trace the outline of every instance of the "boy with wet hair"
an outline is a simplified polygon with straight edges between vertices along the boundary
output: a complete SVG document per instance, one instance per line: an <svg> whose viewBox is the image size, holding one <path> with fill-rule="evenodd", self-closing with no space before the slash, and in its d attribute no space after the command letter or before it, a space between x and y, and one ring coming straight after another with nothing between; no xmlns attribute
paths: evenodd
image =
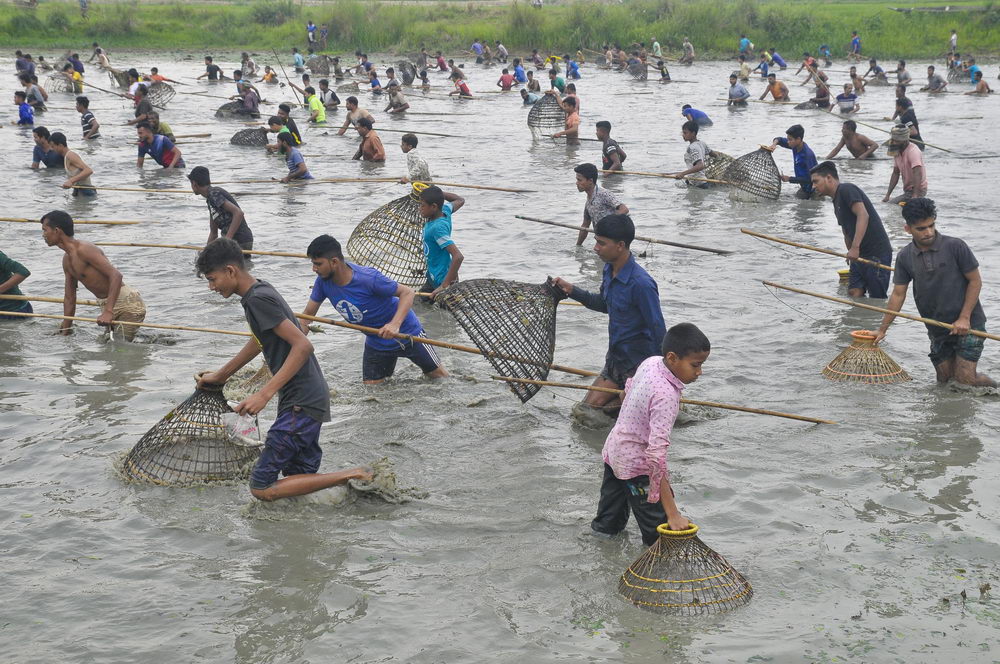
<svg viewBox="0 0 1000 664"><path fill-rule="evenodd" d="M857 123L852 120L846 120L842 126L842 136L840 141L837 145L826 157L827 160L831 159L837 155L843 147L847 147L854 159L868 159L878 149L879 144L867 137L857 132Z"/></svg>
<svg viewBox="0 0 1000 664"><path fill-rule="evenodd" d="M781 175L781 181L799 184L799 189L794 195L799 199L810 199L814 197L812 182L810 176L810 170L817 165L817 160L812 150L804 141L804 128L797 124L786 129L786 137L775 137L772 142L772 146L779 146L791 150L793 154L794 176Z"/></svg>
<svg viewBox="0 0 1000 664"><path fill-rule="evenodd" d="M24 91L19 90L14 92L14 104L19 108L19 117L16 125L27 126L32 126L34 123L34 111L30 104L27 103L26 99L27 97Z"/></svg>
<svg viewBox="0 0 1000 664"><path fill-rule="evenodd" d="M269 283L258 280L247 271L241 247L232 239L220 237L200 252L196 262L198 273L206 279L209 289L227 298L238 293L253 336L237 354L219 370L198 374L198 385L222 385L237 371L262 352L273 376L259 391L240 402L234 409L239 415L257 415L275 395L278 395L277 418L268 432L264 448L251 473L250 492L256 499L268 501L306 494L345 483L352 479L369 480L372 474L366 469L358 468L332 473L317 473L322 457L319 438L322 423L330 421L329 390L311 344L301 330L294 314L282 296Z"/></svg>
<svg viewBox="0 0 1000 664"><path fill-rule="evenodd" d="M418 142L418 137L414 134L408 133L401 136L401 151L406 154L408 175L400 179L400 183L419 182L429 182L431 178L429 167L427 163L418 152L417 148Z"/></svg>
<svg viewBox="0 0 1000 664"><path fill-rule="evenodd" d="M251 250L253 246L253 234L247 223L243 212L233 196L226 190L216 186L212 186L209 169L203 166L196 166L188 175L192 190L196 194L202 196L206 199L210 217L210 232L206 246L220 236L235 240L244 250Z"/></svg>
<svg viewBox="0 0 1000 664"><path fill-rule="evenodd" d="M684 155L684 160L687 168L679 173L667 174L677 178L683 178L704 171L708 164L710 149L698 136L700 126L697 122L688 120L682 126L682 139L689 144ZM694 186L706 188L709 183L693 181L685 178L685 183L689 186Z"/></svg>
<svg viewBox="0 0 1000 664"><path fill-rule="evenodd" d="M596 136L602 143L602 168L606 171L619 171L623 169L623 162L628 157L617 141L611 138L611 132L612 126L609 121L600 121L596 123Z"/></svg>
<svg viewBox="0 0 1000 664"><path fill-rule="evenodd" d="M893 280L893 291L886 308L898 312L905 301L909 283L913 282L916 305L921 316L953 325L952 329L926 324L930 345L929 357L935 368L938 382L945 383L952 380L965 385L994 387L998 384L986 375L976 372L984 344L984 338L969 334L970 330L985 331L986 317L979 299L982 283L978 262L966 243L960 239L940 234L936 228L937 211L933 200L922 197L909 199L903 206L904 229L913 239L897 255ZM885 315L876 336L876 344L883 339L895 317L894 313Z"/></svg>
<svg viewBox="0 0 1000 664"><path fill-rule="evenodd" d="M87 140L100 138L99 128L100 124L96 119L94 115L89 109L89 98L85 96L78 96L76 99L76 111L81 114L81 123L83 134L83 138Z"/></svg>
<svg viewBox="0 0 1000 664"><path fill-rule="evenodd" d="M600 219L594 227L594 251L605 264L599 292L595 293L584 290L561 278L555 278L554 283L568 296L590 309L608 314L609 345L604 366L599 377L593 382L595 386L621 389L645 359L656 354L663 340L665 329L656 282L636 261L630 249L635 233L634 223L626 214L611 214ZM613 394L591 390L581 403L592 408L604 408L617 399Z"/></svg>
<svg viewBox="0 0 1000 664"><path fill-rule="evenodd" d="M424 292L431 292L431 299L445 288L458 281L458 275L464 256L451 237L452 227L452 214L462 208L465 203L464 198L449 192L445 192L436 186L431 186L420 192L419 214L427 221L423 230L423 243L427 266L427 280L423 288Z"/></svg>
<svg viewBox="0 0 1000 664"><path fill-rule="evenodd" d="M611 538L626 528L630 509L637 522L645 545L650 546L658 540L657 526L665 523L670 530L686 530L690 524L677 507L669 480L667 457L673 426L679 413L681 394L685 385L692 383L701 375L703 365L710 355L711 345L704 333L691 323L681 323L670 328L663 338L660 355L651 356L641 363L633 376L627 380L620 414L603 447L604 473L596 516L590 526L594 535Z"/></svg>

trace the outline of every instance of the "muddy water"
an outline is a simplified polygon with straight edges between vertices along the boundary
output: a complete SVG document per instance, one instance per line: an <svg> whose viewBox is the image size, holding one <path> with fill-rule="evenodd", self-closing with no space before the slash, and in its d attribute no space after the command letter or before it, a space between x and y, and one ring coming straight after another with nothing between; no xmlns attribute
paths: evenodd
<svg viewBox="0 0 1000 664"><path fill-rule="evenodd" d="M0 623L0 642L7 661L110 662L151 661L318 662L334 658L358 662L755 661L991 661L998 658L1000 606L980 585L997 582L997 400L935 386L922 325L897 322L884 347L915 379L899 386L872 387L830 383L818 372L846 343L849 330L877 325L878 315L763 288L762 278L836 295L839 260L763 243L738 233L743 226L838 250L842 246L830 202L797 202L788 188L775 205L733 204L722 191L692 191L671 181L625 177L605 184L630 206L641 234L736 251L727 257L635 244L658 281L666 322L695 321L713 341L713 355L688 396L812 414L841 422L827 427L728 412L677 428L669 457L679 504L710 544L743 570L757 591L750 607L708 620L667 618L640 612L615 596L618 574L643 549L637 531L609 542L587 536L597 497L604 432L579 428L567 416L579 393L545 389L525 406L488 377L492 370L479 356L444 355L452 379L429 385L409 364L379 390L360 386L361 337L335 328L313 338L333 395L333 421L323 428L324 468L332 469L389 456L402 482L430 492L426 499L395 506L331 494L280 506L254 506L245 486L179 490L126 485L112 473L112 460L190 391L193 371L221 366L242 344L237 338L178 332L144 332L138 344L104 343L88 324L71 337L54 336L55 321L0 322L0 407L4 501L0 509L7 598ZM422 137L420 148L438 179L533 188L524 196L468 190L453 234L467 257L461 274L539 282L550 274L595 287L601 265L588 247L574 248L574 232L517 221L516 213L576 222L584 199L574 188L571 166L600 158L596 143L530 142L519 99L492 95L466 102L409 95L413 110L476 114L388 118L380 100L363 99L383 127L453 134L455 138ZM634 170L681 170L680 105L691 102L716 120L702 135L711 148L739 156L802 122L808 142L821 157L836 143L840 119L818 112L759 104L732 113L724 107L727 62L675 69L676 84L637 83L587 66L581 88L584 127L609 118ZM927 151L927 167L942 231L966 239L983 264L986 315L996 315L998 288L991 266L1000 258L988 205L997 161L965 158L996 153L998 100L912 93L925 139L955 152ZM143 219L142 226L79 227L81 239L196 244L208 237L206 206L196 196L102 192L94 202L75 202L59 187L61 173L28 171L31 135L7 125L0 165L8 179L6 215L32 217L60 207L80 218ZM260 248L301 252L321 232L345 239L364 214L406 191L393 183L305 187L230 185L229 190L282 193L239 197ZM149 321L239 329L245 326L238 300L224 301L194 275L192 251L108 247L107 255L147 300ZM69 95L54 95L41 124L64 131L94 169L97 186L185 188L184 175L135 167L128 108L115 97L91 93L104 138L83 148ZM239 126L211 115L225 100L178 94L163 115L178 134L213 133L181 145L188 166L207 165L217 180L281 177L283 160L227 143ZM406 166L395 133L383 133L389 161L373 166L350 161L357 139L306 129L304 153L316 177L401 176ZM36 225L0 223L0 248L33 270L24 292L54 296L61 293L60 252L45 247ZM606 347L606 320L598 313L560 309L556 362L598 370ZM255 262L254 274L275 284L294 307L304 306L312 279L306 261L269 257ZM180 54L116 54L120 63L160 70L190 84L177 90L228 95L231 85L194 84L200 61ZM892 161L839 161L844 178L881 200ZM878 87L864 96L859 120L886 127L893 91ZM461 343L469 342L447 313L420 308L429 336ZM878 202L896 248L906 242L898 211ZM468 65L473 90L491 90L498 72ZM979 366L1000 374L992 343ZM790 173L791 155L779 149L775 159ZM58 305L37 304L36 311L57 313ZM291 96L267 89L270 102Z"/></svg>

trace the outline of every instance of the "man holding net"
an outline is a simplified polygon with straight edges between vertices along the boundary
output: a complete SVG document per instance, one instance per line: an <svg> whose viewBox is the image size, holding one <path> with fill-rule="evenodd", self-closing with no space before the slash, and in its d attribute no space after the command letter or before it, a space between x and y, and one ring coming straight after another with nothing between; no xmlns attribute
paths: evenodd
<svg viewBox="0 0 1000 664"><path fill-rule="evenodd" d="M785 137L775 137L772 142L772 146L779 146L792 150L793 157L794 176L780 175L782 181L798 184L800 189L794 195L799 199L810 199L814 197L813 187L810 175L811 169L817 165L817 160L812 150L804 141L804 128L797 124L787 128Z"/></svg>

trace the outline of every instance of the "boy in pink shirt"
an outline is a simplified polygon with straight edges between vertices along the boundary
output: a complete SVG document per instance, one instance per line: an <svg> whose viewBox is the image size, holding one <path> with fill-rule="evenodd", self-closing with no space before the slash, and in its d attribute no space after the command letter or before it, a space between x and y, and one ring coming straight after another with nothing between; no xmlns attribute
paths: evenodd
<svg viewBox="0 0 1000 664"><path fill-rule="evenodd" d="M697 380L710 353L710 341L693 323L681 323L668 329L662 343L662 356L651 356L640 364L634 376L627 381L620 414L603 447L604 472L597 515L590 526L596 535L610 537L625 529L630 509L640 528L644 542L648 547L658 540L657 526L665 523L673 530L687 529L689 522L677 508L669 481L666 459L672 429L678 413L683 386Z"/></svg>

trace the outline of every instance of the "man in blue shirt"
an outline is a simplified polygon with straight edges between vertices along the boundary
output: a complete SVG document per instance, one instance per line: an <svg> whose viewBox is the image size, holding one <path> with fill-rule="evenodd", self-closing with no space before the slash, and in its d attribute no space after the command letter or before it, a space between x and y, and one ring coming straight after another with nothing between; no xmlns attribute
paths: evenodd
<svg viewBox="0 0 1000 664"><path fill-rule="evenodd" d="M376 384L393 375L398 357L404 357L416 364L429 379L448 376L432 347L398 338L398 334L424 336L424 331L412 307L415 295L413 290L390 279L374 268L361 266L345 261L340 243L334 238L325 234L313 239L306 252L312 263L313 272L318 275L304 313L312 316L316 315L323 300L328 299L347 322L379 329L377 334L367 333L362 365L363 380L365 384ZM303 333L308 334L308 321L302 319L300 323Z"/></svg>
<svg viewBox="0 0 1000 664"><path fill-rule="evenodd" d="M49 142L50 133L45 126L38 126L33 129L33 138L35 142L32 159L31 168L38 169L42 163L49 169L54 168L64 168L64 158L55 151Z"/></svg>
<svg viewBox="0 0 1000 664"><path fill-rule="evenodd" d="M697 122L701 126L712 126L713 122L705 112L695 109L689 104L682 105L682 116L687 120Z"/></svg>
<svg viewBox="0 0 1000 664"><path fill-rule="evenodd" d="M976 84L976 72L982 71L975 63L975 58L970 58L968 61L969 66L967 71L970 77L970 81L972 84Z"/></svg>
<svg viewBox="0 0 1000 664"><path fill-rule="evenodd" d="M528 79L527 78L522 62L520 58L515 58L513 62L514 66L514 77L518 83L526 83Z"/></svg>
<svg viewBox="0 0 1000 664"><path fill-rule="evenodd" d="M804 128L797 124L786 129L786 137L775 137L771 146L779 146L792 150L795 176L781 175L781 181L799 184L800 188L795 195L798 199L810 199L815 196L810 174L811 169L817 165L817 160L812 150L804 141Z"/></svg>
<svg viewBox="0 0 1000 664"><path fill-rule="evenodd" d="M857 31L853 31L852 34L849 57L853 59L861 60L861 39Z"/></svg>
<svg viewBox="0 0 1000 664"><path fill-rule="evenodd" d="M746 56L752 55L752 45L750 41L745 34L741 34L739 42L739 54Z"/></svg>
<svg viewBox="0 0 1000 664"><path fill-rule="evenodd" d="M419 214L427 220L423 232L423 242L427 265L427 280L424 286L424 292L431 292L431 298L458 280L458 273L464 257L451 237L452 227L451 215L463 207L465 200L453 193L443 192L438 186L430 186L420 192Z"/></svg>
<svg viewBox="0 0 1000 664"><path fill-rule="evenodd" d="M302 73L304 70L304 66L305 62L303 57L296 47L292 47L293 59L293 67L297 73Z"/></svg>
<svg viewBox="0 0 1000 664"><path fill-rule="evenodd" d="M183 169L185 165L179 148L165 136L153 133L152 127L149 122L143 121L136 124L137 134L139 139L138 148L137 167L142 169L145 156L150 155L156 163L167 169L179 168Z"/></svg>
<svg viewBox="0 0 1000 664"><path fill-rule="evenodd" d="M593 310L608 313L609 346L604 367L594 382L595 386L623 389L626 381L646 358L658 354L666 331L656 282L636 261L630 249L635 233L634 224L628 215L613 214L598 220L594 230L595 252L605 264L600 291L593 293L577 287L561 278L556 278L553 283L571 298ZM611 393L589 391L582 404L595 408L603 408L620 399Z"/></svg>
<svg viewBox="0 0 1000 664"><path fill-rule="evenodd" d="M782 70L784 70L787 68L787 64L780 54L779 55L773 47L769 51L771 58L772 62L776 65Z"/></svg>

